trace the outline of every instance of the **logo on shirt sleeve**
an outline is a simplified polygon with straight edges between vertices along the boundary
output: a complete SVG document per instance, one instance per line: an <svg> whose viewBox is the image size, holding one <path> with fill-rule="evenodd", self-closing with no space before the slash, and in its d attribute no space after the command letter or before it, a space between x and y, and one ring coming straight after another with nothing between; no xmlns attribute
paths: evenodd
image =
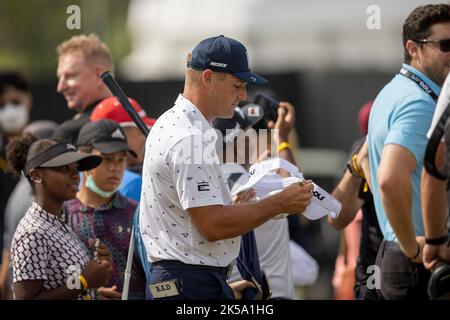
<svg viewBox="0 0 450 320"><path fill-rule="evenodd" d="M197 187L198 191L210 191L209 184L209 182L205 181L201 181L203 182L197 182Z"/></svg>

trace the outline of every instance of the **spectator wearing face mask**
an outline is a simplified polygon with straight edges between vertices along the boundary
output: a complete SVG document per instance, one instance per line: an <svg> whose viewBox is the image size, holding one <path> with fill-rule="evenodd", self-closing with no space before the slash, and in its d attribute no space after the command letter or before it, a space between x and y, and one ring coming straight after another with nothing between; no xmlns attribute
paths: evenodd
<svg viewBox="0 0 450 320"><path fill-rule="evenodd" d="M99 166L92 170L88 170L83 174L81 186L76 199L66 202L66 207L70 225L74 232L86 243L91 239L98 239L105 244L112 254L113 264L113 270L110 281L99 291L103 298L112 299L121 299L121 293L124 282L124 274L127 260L134 214L137 203L123 196L119 190L127 162L127 154L137 155L128 147L126 135L119 124L110 120L102 120L94 122L90 122L83 126L79 133L78 142L78 150L94 155L100 156L104 159ZM135 253L132 270L129 295L130 299L145 299L145 275L138 257Z"/></svg>
<svg viewBox="0 0 450 320"><path fill-rule="evenodd" d="M121 186L119 191L123 195L137 202L140 201L142 182L142 165L144 157L144 149L146 136L139 129L119 102L116 97L108 97L100 102L94 109L90 117L90 121L96 121L104 119L108 119L118 123L123 129L127 139L130 149L136 153L137 157L134 157L128 152L127 167L123 176ZM136 247L136 252L139 252L142 264L146 274L149 274L151 267L148 261L144 245L140 236L139 210L137 208L134 219L134 231ZM146 112L142 108L136 100L128 98L132 106L140 116L149 129L151 129L156 120L147 116Z"/></svg>
<svg viewBox="0 0 450 320"><path fill-rule="evenodd" d="M142 177L142 166L144 155L145 135L137 127L131 118L119 102L116 97L108 97L100 102L94 109L90 117L90 121L96 121L106 119L112 120L121 126L126 136L129 147L137 156L135 157L129 153L127 156L127 166L122 181L120 192L127 197L139 202L141 193ZM156 120L147 116L145 112L136 100L129 98L131 104L141 117L149 129L151 129Z"/></svg>
<svg viewBox="0 0 450 320"><path fill-rule="evenodd" d="M102 160L100 157L77 152L75 146L53 139L39 139L27 132L25 135L12 139L7 148L7 159L13 173L18 176L22 174L26 176L35 197L34 201L21 220L14 234L11 249L11 259L13 266L14 298L20 300L54 300L81 299L88 300L97 298L97 293L95 289L105 284L108 280L111 273L111 255L104 245L99 243L96 249L97 255L93 260L88 249L65 223L64 218L63 202L75 197L79 180L79 171L89 170L99 165Z"/></svg>
<svg viewBox="0 0 450 320"><path fill-rule="evenodd" d="M32 106L32 99L28 83L24 80L20 74L13 72L0 73L0 252L3 252L3 241L2 237L3 233L4 215L7 201L18 180L17 178L7 172L6 151L5 153L6 146L13 137L20 136L29 119L29 113ZM0 254L0 265L2 262L2 257ZM0 286L0 293L2 289Z"/></svg>

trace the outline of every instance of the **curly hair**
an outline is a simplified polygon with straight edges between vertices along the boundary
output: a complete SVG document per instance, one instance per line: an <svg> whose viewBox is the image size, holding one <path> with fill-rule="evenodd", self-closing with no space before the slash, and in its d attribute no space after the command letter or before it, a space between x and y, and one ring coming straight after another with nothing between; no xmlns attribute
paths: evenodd
<svg viewBox="0 0 450 320"><path fill-rule="evenodd" d="M58 143L58 140L52 139L44 139L38 140L38 138L30 133L26 132L22 136L13 138L9 143L6 148L6 156L9 167L9 171L16 176L20 176L21 173L27 161L28 161L38 154L52 146Z"/></svg>
<svg viewBox="0 0 450 320"><path fill-rule="evenodd" d="M406 63L410 63L411 58L406 47L406 42L409 40L418 40L427 38L430 34L430 29L434 24L441 23L450 22L450 5L444 4L433 5L429 4L429 5L420 6L413 10L406 19L403 25L403 38L404 56L404 60Z"/></svg>

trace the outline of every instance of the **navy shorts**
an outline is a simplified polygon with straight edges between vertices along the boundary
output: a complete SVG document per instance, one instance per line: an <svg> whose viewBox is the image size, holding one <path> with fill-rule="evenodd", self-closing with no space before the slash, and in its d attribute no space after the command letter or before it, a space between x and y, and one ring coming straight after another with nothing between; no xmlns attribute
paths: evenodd
<svg viewBox="0 0 450 320"><path fill-rule="evenodd" d="M205 266L184 264L178 261L167 261L154 262L152 270L148 277L146 293L147 299L168 300L234 300L234 294L231 288L227 283L227 268L211 267ZM151 296L150 290L150 286L166 281L175 281L179 294L173 296L161 298L155 298Z"/></svg>

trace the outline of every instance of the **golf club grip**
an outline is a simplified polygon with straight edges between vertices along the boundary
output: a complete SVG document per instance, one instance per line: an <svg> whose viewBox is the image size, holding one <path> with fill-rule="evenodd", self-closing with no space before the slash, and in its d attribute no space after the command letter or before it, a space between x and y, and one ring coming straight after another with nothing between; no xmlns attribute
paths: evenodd
<svg viewBox="0 0 450 320"><path fill-rule="evenodd" d="M132 119L136 125L141 131L147 137L149 133L149 129L148 128L136 110L132 106L127 97L119 85L108 70L100 75L100 77L105 84L109 89L113 95L117 98L121 105L124 109L129 115Z"/></svg>

